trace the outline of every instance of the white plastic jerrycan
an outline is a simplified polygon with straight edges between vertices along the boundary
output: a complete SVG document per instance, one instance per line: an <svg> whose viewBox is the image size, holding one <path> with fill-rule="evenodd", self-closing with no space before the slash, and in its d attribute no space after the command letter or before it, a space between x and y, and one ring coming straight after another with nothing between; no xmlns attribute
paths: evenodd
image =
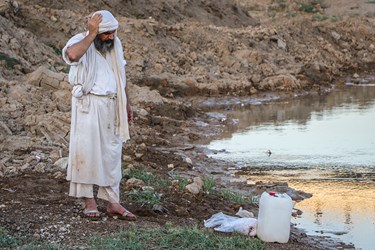
<svg viewBox="0 0 375 250"><path fill-rule="evenodd" d="M268 242L272 242L287 243L289 239L290 233L290 226L293 205L292 200L288 195L284 193L269 192L263 192L260 198L259 203L259 208L257 228L257 236L263 241Z"/></svg>

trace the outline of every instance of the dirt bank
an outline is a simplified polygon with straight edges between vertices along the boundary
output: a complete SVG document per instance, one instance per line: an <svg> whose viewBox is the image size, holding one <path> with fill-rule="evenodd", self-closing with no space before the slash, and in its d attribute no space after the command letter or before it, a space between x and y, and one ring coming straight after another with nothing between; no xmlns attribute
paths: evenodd
<svg viewBox="0 0 375 250"><path fill-rule="evenodd" d="M190 179L196 176L209 177L216 180L215 186L218 190L232 188L247 194L251 192L259 193L267 188L289 190L284 183L248 186L242 180L234 181L232 166L207 158L203 149L194 145L198 139L211 138L222 132L225 126L230 126L223 117L206 115L200 104L208 98L243 97L250 101L256 99L292 98L295 94L310 93L324 94L332 83L340 83L345 75L356 76L368 73L373 65L375 44L373 28L375 5L363 0L354 5L348 1L341 1L339 6L332 1L311 5L312 1L304 1L305 6L296 1L271 1L259 4L255 1L146 1L75 1L0 1L0 165L1 223L12 235L29 236L41 241L63 243L69 249L85 246L88 234L113 232L124 222L114 221L88 222L79 217L80 207L78 202L67 197L67 184L65 180L64 162L68 154L70 111L70 88L66 78L67 67L61 59L61 49L69 37L84 30L85 16L98 9L109 9L115 13L120 23L119 35L123 42L125 55L128 62L127 75L136 117L131 129L132 140L124 146L124 172L130 165L135 169L142 169L171 181L170 185L153 188L167 198L162 203L170 212L161 216L149 207L130 206L140 217L139 226L157 226L169 221L178 224L200 223L217 211L234 214L240 205L204 191L197 195L171 185L176 176ZM337 242L309 237L294 229L290 243L283 245L267 244L269 249L318 249L337 248ZM305 192L292 192L296 200L308 197ZM247 209L257 213L257 205L248 205ZM126 172L122 189L125 193L127 177Z"/></svg>

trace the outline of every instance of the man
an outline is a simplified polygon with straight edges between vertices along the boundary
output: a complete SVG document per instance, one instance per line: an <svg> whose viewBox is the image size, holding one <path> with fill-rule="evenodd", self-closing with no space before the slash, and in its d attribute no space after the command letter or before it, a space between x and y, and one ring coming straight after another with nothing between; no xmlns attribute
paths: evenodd
<svg viewBox="0 0 375 250"><path fill-rule="evenodd" d="M125 63L121 42L117 36L118 22L109 11L96 11L88 21L88 32L78 34L71 38L63 49L63 58L67 64L71 65L69 76L69 82L73 85L72 96L72 104L69 158L67 172L67 178L70 182L69 196L84 198L85 202L84 216L93 219L99 219L101 215L97 208L97 204L93 192L93 185L99 185L97 197L108 201L106 212L109 217L116 216L121 219L136 220L135 216L121 205L119 187L122 176L121 167L122 143L129 139L128 121L134 120L127 92L125 70Z"/></svg>

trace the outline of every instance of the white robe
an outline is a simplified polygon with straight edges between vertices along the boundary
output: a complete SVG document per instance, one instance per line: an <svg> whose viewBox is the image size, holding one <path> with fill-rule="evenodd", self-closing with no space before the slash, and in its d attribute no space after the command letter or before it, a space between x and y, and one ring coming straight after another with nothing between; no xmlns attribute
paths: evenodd
<svg viewBox="0 0 375 250"><path fill-rule="evenodd" d="M89 93L85 98L89 98L89 108L83 112L78 104L80 99L76 97L72 97L71 129L70 134L69 157L67 172L67 180L75 183L88 184L94 184L100 186L113 186L118 184L122 178L121 169L121 164L122 146L123 138L115 133L115 116L116 101L108 97L117 93L116 81L113 69L111 58L108 53L105 59L98 51L97 59L96 68L92 70L95 72L94 83ZM63 57L67 64L71 65L69 76L69 81L74 84L73 78L77 67L81 64L87 63L87 57L83 57L77 62L71 62L65 53L67 48L83 39L85 35L79 34L69 40L63 51Z"/></svg>

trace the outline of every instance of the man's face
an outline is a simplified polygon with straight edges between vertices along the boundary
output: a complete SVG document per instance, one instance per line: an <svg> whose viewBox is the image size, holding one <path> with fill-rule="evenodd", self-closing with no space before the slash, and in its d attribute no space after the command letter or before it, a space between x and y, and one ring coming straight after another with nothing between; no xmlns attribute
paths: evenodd
<svg viewBox="0 0 375 250"><path fill-rule="evenodd" d="M102 33L97 35L94 41L94 46L95 44L96 49L103 53L108 52L112 50L114 46L114 37L116 29L112 31L110 31Z"/></svg>

